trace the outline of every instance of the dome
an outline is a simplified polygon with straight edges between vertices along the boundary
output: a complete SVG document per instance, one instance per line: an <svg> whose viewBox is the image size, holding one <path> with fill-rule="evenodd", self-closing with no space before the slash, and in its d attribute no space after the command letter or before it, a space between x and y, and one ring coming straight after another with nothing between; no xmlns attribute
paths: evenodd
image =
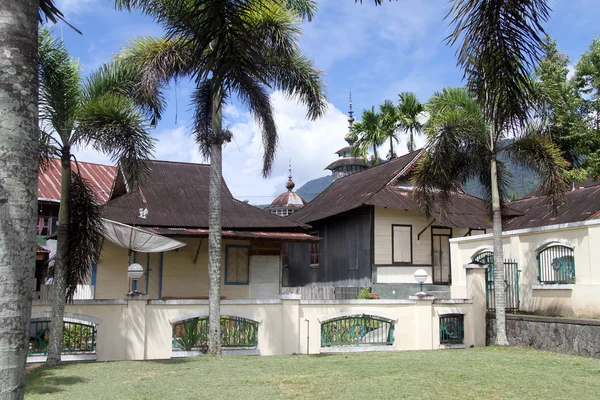
<svg viewBox="0 0 600 400"><path fill-rule="evenodd" d="M296 193L291 191L288 191L281 194L270 204L269 209L274 208L300 208L307 204L306 200L303 197Z"/></svg>

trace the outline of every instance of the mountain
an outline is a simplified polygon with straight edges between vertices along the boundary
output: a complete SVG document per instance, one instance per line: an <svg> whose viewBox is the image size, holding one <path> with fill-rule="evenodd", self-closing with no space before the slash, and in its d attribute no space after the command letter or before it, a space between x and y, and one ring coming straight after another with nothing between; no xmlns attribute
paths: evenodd
<svg viewBox="0 0 600 400"><path fill-rule="evenodd" d="M308 202L315 198L315 197L329 186L333 181L333 175L329 175L320 178L314 179L305 183L302 187L299 188L296 192L304 198Z"/></svg>

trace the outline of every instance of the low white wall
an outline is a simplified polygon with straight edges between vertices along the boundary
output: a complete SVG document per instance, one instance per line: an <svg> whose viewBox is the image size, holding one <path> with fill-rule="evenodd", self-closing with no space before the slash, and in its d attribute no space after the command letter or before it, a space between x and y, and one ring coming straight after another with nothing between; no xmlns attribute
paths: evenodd
<svg viewBox="0 0 600 400"><path fill-rule="evenodd" d="M324 317L342 313L384 315L395 321L393 346L379 346L394 350L440 349L439 336L439 316L449 313L464 313L464 346L485 346L485 299L483 270L474 270L469 273L468 299L436 300L432 297L416 298L409 300L301 300L299 295L282 295L280 299L252 300L222 300L221 305L221 314L243 316L258 322L258 352L262 355L278 355L300 353L318 354L322 351L320 325ZM194 317L208 315L208 300L148 300L139 298L127 300L77 300L66 306L66 312L94 318L98 321L97 348L98 361L121 360L165 359L172 357L172 323ZM50 303L34 302L33 312L36 316L51 310ZM357 346L350 346L344 350L355 350ZM307 335L310 341L308 346Z"/></svg>
<svg viewBox="0 0 600 400"><path fill-rule="evenodd" d="M577 315L600 318L600 234L600 220L592 220L583 222L503 232L503 250L505 259L512 259L516 261L520 270L519 279L520 289L519 294L521 311ZM575 271L576 283L567 285L542 285L538 280L538 263L536 257L540 248L549 243L561 243L574 248ZM452 286L451 293L452 297L463 297L466 292L466 270L462 267L470 262L477 253L487 250L492 251L492 234L451 239Z"/></svg>

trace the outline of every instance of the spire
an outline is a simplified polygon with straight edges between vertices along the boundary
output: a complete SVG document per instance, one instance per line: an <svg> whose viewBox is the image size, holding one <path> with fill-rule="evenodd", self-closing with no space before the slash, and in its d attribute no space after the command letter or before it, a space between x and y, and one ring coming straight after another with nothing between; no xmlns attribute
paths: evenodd
<svg viewBox="0 0 600 400"><path fill-rule="evenodd" d="M295 186L295 184L292 179L291 158L289 162L289 171L288 180L286 184L286 188L291 192Z"/></svg>
<svg viewBox="0 0 600 400"><path fill-rule="evenodd" d="M349 145L351 146L353 145L355 141L352 136L352 129L353 123L355 120L354 116L353 118L353 113L352 94L350 89L349 98L349 108L348 115L349 129L348 133L344 138Z"/></svg>

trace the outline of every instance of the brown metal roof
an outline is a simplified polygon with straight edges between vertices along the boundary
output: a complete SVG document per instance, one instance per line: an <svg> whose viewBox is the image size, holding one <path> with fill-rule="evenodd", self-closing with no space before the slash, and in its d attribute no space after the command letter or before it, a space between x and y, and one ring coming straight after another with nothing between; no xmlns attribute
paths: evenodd
<svg viewBox="0 0 600 400"><path fill-rule="evenodd" d="M107 203L116 173L116 167L107 165L83 162L78 162L79 169L83 177L94 187L98 202L101 204ZM38 199L60 202L61 172L61 163L60 159L51 159L49 166L46 170L39 173L38 184ZM75 162L71 162L71 168L76 169Z"/></svg>
<svg viewBox="0 0 600 400"><path fill-rule="evenodd" d="M307 204L307 201L301 196L295 192L290 191L286 191L278 196L269 206L267 209L282 208L301 208Z"/></svg>
<svg viewBox="0 0 600 400"><path fill-rule="evenodd" d="M355 165L360 166L369 167L369 165L363 158L359 157L347 157L345 158L340 158L336 160L327 166L325 169L332 170L338 167L343 166L348 166Z"/></svg>
<svg viewBox="0 0 600 400"><path fill-rule="evenodd" d="M421 154L421 150L417 150L372 168L337 179L326 189L304 207L287 218L288 219L304 223L308 223L322 219L357 208L367 203L369 199L391 182L401 175L408 173Z"/></svg>
<svg viewBox="0 0 600 400"><path fill-rule="evenodd" d="M552 210L548 207L545 196L530 196L520 200L513 201L507 204L512 208L521 211L524 215L504 222L504 230L512 230L583 221L597 218L600 213L600 182L596 182L596 185L573 190L565 193L564 203L558 207L556 216L554 216Z"/></svg>
<svg viewBox="0 0 600 400"><path fill-rule="evenodd" d="M352 151L354 147L353 145L349 145L349 146L344 147L337 151L336 150L336 154L343 155L343 153L350 151Z"/></svg>
<svg viewBox="0 0 600 400"><path fill-rule="evenodd" d="M317 241L321 239L318 237L303 233L293 232L275 232L253 231L242 231L222 230L222 237L241 239L266 239L292 241ZM145 230L154 233L167 236L208 237L209 229L174 228L162 228L158 227L148 228L146 226Z"/></svg>
<svg viewBox="0 0 600 400"><path fill-rule="evenodd" d="M123 195L108 202L104 209L104 216L109 219L131 225L154 227L208 228L209 180L209 165L163 161L150 161L151 172L141 189ZM306 226L272 214L234 199L224 181L222 191L222 228L229 229L294 230L307 227ZM137 218L138 210L146 207L148 211L147 219Z"/></svg>

